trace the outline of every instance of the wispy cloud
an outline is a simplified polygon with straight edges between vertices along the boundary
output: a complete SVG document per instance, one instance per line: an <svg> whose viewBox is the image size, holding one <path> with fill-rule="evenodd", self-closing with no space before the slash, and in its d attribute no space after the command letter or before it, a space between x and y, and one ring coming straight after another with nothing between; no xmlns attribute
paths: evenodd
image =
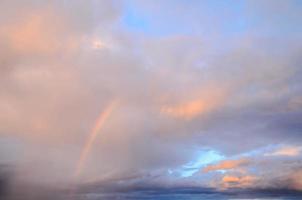
<svg viewBox="0 0 302 200"><path fill-rule="evenodd" d="M301 148L302 147L293 146L290 146L286 147L282 147L273 152L265 154L267 156L298 156L300 154Z"/></svg>

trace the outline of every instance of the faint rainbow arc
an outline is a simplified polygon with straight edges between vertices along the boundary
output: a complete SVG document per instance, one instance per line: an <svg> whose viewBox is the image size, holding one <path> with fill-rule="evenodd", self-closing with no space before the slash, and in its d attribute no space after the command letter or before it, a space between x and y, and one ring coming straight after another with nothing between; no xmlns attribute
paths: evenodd
<svg viewBox="0 0 302 200"><path fill-rule="evenodd" d="M95 124L89 134L80 154L80 157L77 163L76 168L74 172L74 176L75 178L79 176L82 171L82 170L91 150L98 135L100 130L101 130L109 116L110 116L117 105L117 101L115 100L114 100L110 102L110 103L99 115L97 119Z"/></svg>

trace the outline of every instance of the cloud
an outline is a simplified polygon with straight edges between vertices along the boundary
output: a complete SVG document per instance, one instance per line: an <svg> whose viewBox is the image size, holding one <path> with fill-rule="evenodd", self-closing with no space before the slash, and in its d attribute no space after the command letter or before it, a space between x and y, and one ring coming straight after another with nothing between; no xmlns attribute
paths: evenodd
<svg viewBox="0 0 302 200"><path fill-rule="evenodd" d="M294 147L283 147L271 153L266 154L264 155L271 156L298 156L300 154L301 148L302 147L298 147L292 146Z"/></svg>
<svg viewBox="0 0 302 200"><path fill-rule="evenodd" d="M299 190L301 190L302 188L302 171L300 170L295 171L292 175L291 173L290 179L290 183L291 182L293 188Z"/></svg>
<svg viewBox="0 0 302 200"><path fill-rule="evenodd" d="M154 24L163 24L170 30L169 21L174 22L180 28L160 34L137 33L122 24L127 2L78 0L72 1L11 1L5 0L0 2L0 138L7 145L1 145L0 161L15 167L15 182L24 181L62 186L71 183L112 182L126 186L133 184L149 185L155 183L164 186L207 186L214 180L226 187L269 187L279 185L283 187L292 180L291 188L301 188L299 179L293 179L295 170L300 167L301 125L302 114L301 105L301 38L291 31L293 26L284 29L287 23L282 23L282 31L277 23L279 18L285 21L299 18L298 12L291 2L285 3L285 7L268 3L263 6L249 7L250 13L236 13L246 18L247 28L240 31L234 27L227 31L224 25L233 20L233 12L210 14L200 12L200 3L193 3L184 7L183 3L160 2L146 2L134 4L141 10L153 8L159 13L151 20L158 20L157 16L164 16ZM81 170L81 175L76 181L72 177L86 140L100 114L114 98L119 100L119 105L98 133ZM175 171L199 159L197 153L205 149L215 152L226 160L216 163L209 163L204 169L205 173L194 173L189 177L179 177L168 171ZM241 156L271 145L283 148L273 151L266 151L256 156ZM281 9L285 16L275 16L274 12L265 11ZM258 10L265 19L263 23L255 16ZM209 3L202 3L202 10L211 10ZM184 27L191 27L190 31L180 32ZM193 15L179 19L188 12ZM286 7L295 14L285 11ZM178 22L186 23L181 27ZM274 156L262 156L267 153ZM219 10L226 6L219 5ZM233 32L240 32L234 37ZM7 159L12 154L14 159ZM301 21L295 20L295 25Z"/></svg>
<svg viewBox="0 0 302 200"><path fill-rule="evenodd" d="M256 181L258 178L254 176L233 176L227 175L223 177L221 181L221 186L223 189L232 188L247 188L253 186Z"/></svg>
<svg viewBox="0 0 302 200"><path fill-rule="evenodd" d="M172 117L186 119L184 120L189 120L203 114L205 114L210 111L220 106L223 102L222 103L225 94L224 93L226 92L220 91L222 89L216 88L207 88L208 91L199 98L198 99L194 99L190 101L174 105L166 105L162 106L161 111L161 113ZM203 90L202 88L201 91Z"/></svg>
<svg viewBox="0 0 302 200"><path fill-rule="evenodd" d="M2 32L4 39L5 37L9 46L15 51L20 54L46 54L50 55L57 52L62 48L62 50L69 51L77 47L79 41L75 40L73 35L69 35L69 37L63 35L64 27L65 22L59 20L55 14L47 9L31 13L24 14L22 21L17 21L13 24L11 24L6 27L2 27ZM52 19L57 24L53 25L46 23Z"/></svg>
<svg viewBox="0 0 302 200"><path fill-rule="evenodd" d="M225 170L238 169L238 168L246 165L250 163L251 162L247 159L243 158L242 159L236 160L225 160L218 163L217 164L209 165L202 170L205 172L207 172L221 170Z"/></svg>

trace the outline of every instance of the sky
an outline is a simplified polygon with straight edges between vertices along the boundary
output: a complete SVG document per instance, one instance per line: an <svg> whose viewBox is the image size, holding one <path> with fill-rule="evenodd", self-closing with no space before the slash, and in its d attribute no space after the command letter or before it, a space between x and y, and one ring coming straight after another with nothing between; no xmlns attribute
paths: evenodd
<svg viewBox="0 0 302 200"><path fill-rule="evenodd" d="M194 0L50 0L0 0L0 192L8 190L11 195L22 191L26 185L60 189L74 187L106 188L111 191L141 187L146 188L206 188L219 191L238 190L302 190L302 2L298 0L206 0L202 1Z"/></svg>

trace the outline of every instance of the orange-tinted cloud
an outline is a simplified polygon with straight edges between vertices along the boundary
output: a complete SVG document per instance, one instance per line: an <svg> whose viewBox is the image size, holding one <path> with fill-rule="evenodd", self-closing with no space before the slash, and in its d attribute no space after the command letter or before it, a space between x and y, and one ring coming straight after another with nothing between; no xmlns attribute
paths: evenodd
<svg viewBox="0 0 302 200"><path fill-rule="evenodd" d="M183 100L182 102L174 104L166 104L161 107L161 113L175 118L180 118L184 119L189 120L214 109L220 105L224 101L225 97L225 93L226 92L221 89L210 87L208 87L206 92L205 92L201 95L197 95L198 96L189 100ZM197 93L199 92L195 92L193 93ZM196 95L192 95L192 96L196 96Z"/></svg>
<svg viewBox="0 0 302 200"><path fill-rule="evenodd" d="M66 30L64 18L59 19L54 12L47 8L45 8L39 11L34 10L30 13L23 14L20 18L23 20L16 20L9 24L4 27L0 28L0 35L5 38L11 48L16 51L20 53L25 54L37 53L52 54L64 48L64 50L73 49L79 45L79 41L75 40L72 35L63 35Z"/></svg>
<svg viewBox="0 0 302 200"><path fill-rule="evenodd" d="M203 99L198 99L196 100L190 101L185 103L173 106L163 106L161 110L161 112L174 117L179 117L189 119L194 117L207 110L208 109L207 104Z"/></svg>
<svg viewBox="0 0 302 200"><path fill-rule="evenodd" d="M271 153L265 154L267 156L297 156L299 155L301 151L301 147L293 146L289 146L287 147L283 147Z"/></svg>
<svg viewBox="0 0 302 200"><path fill-rule="evenodd" d="M253 185L258 178L257 177L248 175L244 176L237 176L227 175L222 178L221 183L222 188L230 188L234 187L239 188L244 188L253 186Z"/></svg>
<svg viewBox="0 0 302 200"><path fill-rule="evenodd" d="M240 167L249 163L250 161L246 159L240 159L238 160L226 160L213 165L208 165L210 166L205 167L203 171L206 172L220 170L224 170L235 169Z"/></svg>
<svg viewBox="0 0 302 200"><path fill-rule="evenodd" d="M302 170L299 170L297 171L292 174L291 173L290 180L292 188L299 190L302 190Z"/></svg>

